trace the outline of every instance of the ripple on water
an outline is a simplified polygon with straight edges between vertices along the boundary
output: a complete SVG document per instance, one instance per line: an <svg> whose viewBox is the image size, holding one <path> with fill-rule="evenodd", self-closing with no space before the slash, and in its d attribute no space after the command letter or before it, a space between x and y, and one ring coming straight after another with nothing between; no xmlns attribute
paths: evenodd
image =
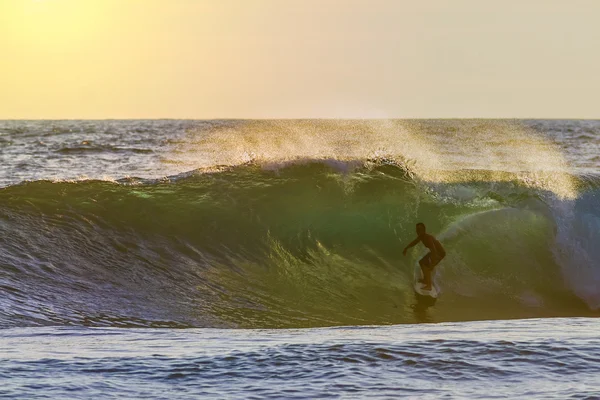
<svg viewBox="0 0 600 400"><path fill-rule="evenodd" d="M417 326L257 331L200 329L36 328L4 330L0 338L0 376L5 384L0 392L4 397L25 397L86 398L113 395L130 398L163 398L168 397L299 398L352 397L384 398L397 396L489 398L494 397L559 398L593 398L600 394L600 349L596 333L600 326L596 319L563 319L569 326L557 328L550 320L504 321Z"/></svg>

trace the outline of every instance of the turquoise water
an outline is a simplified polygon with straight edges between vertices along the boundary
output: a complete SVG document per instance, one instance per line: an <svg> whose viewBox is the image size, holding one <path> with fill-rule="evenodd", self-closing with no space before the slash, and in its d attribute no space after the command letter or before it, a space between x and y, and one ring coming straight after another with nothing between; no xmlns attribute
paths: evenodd
<svg viewBox="0 0 600 400"><path fill-rule="evenodd" d="M600 123L596 121L375 121L0 121L0 398L185 398L456 397L596 398L600 396L598 322L600 306L600 156ZM414 223L423 221L448 252L435 274L440 296L436 303L419 301L412 289L416 264L426 250L419 246L404 257L401 249L415 236Z"/></svg>

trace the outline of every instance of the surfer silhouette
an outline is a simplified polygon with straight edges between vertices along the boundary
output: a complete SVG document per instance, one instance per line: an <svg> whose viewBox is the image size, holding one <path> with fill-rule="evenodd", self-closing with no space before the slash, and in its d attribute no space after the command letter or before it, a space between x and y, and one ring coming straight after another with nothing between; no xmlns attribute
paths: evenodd
<svg viewBox="0 0 600 400"><path fill-rule="evenodd" d="M406 246L403 251L403 255L406 255L407 250L421 242L430 250L419 262L421 268L423 273L423 279L418 281L424 284L422 289L427 290L432 290L432 274L435 266L445 257L446 253L440 242L433 236L427 233L426 230L425 224L417 222L416 227L417 238Z"/></svg>

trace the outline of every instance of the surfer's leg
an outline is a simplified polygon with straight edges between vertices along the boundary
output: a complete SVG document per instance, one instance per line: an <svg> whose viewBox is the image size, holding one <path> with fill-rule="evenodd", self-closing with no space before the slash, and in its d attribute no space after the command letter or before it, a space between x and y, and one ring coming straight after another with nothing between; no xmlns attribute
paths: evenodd
<svg viewBox="0 0 600 400"><path fill-rule="evenodd" d="M423 275L423 279L420 279L419 282L424 284L423 289L431 290L431 253L427 253L419 262Z"/></svg>
<svg viewBox="0 0 600 400"><path fill-rule="evenodd" d="M420 265L422 273L422 278L418 279L418 282L421 283L425 283L426 267L424 264L420 263Z"/></svg>
<svg viewBox="0 0 600 400"><path fill-rule="evenodd" d="M419 284L420 283L424 283L425 281L424 276L425 278L425 271L429 254L429 253L419 260L419 264L422 272L422 278L418 279Z"/></svg>
<svg viewBox="0 0 600 400"><path fill-rule="evenodd" d="M429 258L430 263L428 265L424 270L423 268L425 280L424 278L425 284L423 287L424 290L431 290L432 288L432 280L434 269L441 261L445 256L445 254L439 258L431 256ZM426 275L425 271L427 271Z"/></svg>
<svg viewBox="0 0 600 400"><path fill-rule="evenodd" d="M424 284L422 288L425 290L431 290L432 288L432 272L433 268L428 266L427 267L423 269L424 273Z"/></svg>

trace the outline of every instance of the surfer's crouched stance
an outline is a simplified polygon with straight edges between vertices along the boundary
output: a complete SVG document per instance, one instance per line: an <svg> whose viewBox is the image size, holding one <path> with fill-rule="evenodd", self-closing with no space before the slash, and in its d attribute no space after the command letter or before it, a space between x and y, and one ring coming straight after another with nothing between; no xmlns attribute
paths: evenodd
<svg viewBox="0 0 600 400"><path fill-rule="evenodd" d="M421 287L425 290L432 290L432 273L435 266L445 257L446 253L440 242L433 236L426 233L426 226L422 223L416 223L416 232L418 237L406 246L403 251L403 255L406 255L407 250L420 242L430 250L419 262L424 278L420 282L425 284Z"/></svg>

